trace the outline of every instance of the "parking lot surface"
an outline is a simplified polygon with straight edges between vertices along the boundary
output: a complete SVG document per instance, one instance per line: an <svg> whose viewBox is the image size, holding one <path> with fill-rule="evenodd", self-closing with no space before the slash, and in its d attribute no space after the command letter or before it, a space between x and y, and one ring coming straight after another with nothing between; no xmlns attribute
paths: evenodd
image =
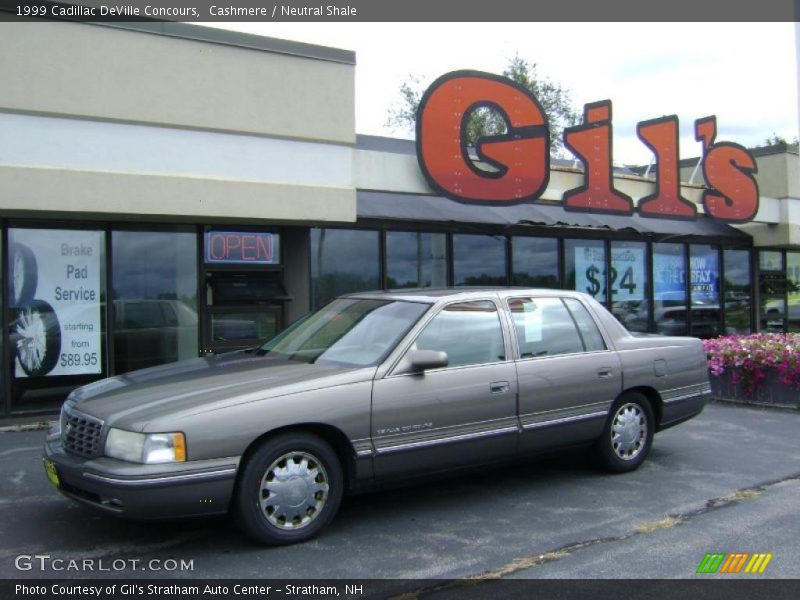
<svg viewBox="0 0 800 600"><path fill-rule="evenodd" d="M93 512L60 496L45 478L40 459L44 432L0 432L0 578L82 577L291 578L661 578L720 577L694 573L706 552L766 552L774 555L762 577L800 578L800 413L712 403L698 418L657 435L648 461L635 473L611 476L595 469L584 451L518 466L494 467L407 488L389 490L348 498L334 522L316 540L292 547L264 548L253 544L224 519L165 522L131 523ZM95 570L18 570L20 556L47 555L66 560L94 559ZM192 563L190 569L166 572L145 566L153 559L172 566L168 559ZM97 565L122 565L121 559L140 563L97 573Z"/></svg>

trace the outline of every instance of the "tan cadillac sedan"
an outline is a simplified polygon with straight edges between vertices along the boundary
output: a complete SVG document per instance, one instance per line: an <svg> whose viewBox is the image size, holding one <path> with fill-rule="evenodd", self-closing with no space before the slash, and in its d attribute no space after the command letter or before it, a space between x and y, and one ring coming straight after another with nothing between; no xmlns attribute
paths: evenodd
<svg viewBox="0 0 800 600"><path fill-rule="evenodd" d="M48 434L44 458L47 475L64 495L112 514L133 518L164 518L229 512L245 532L264 544L288 544L316 535L335 515L344 494L378 483L524 457L571 446L587 445L606 468L617 473L634 470L645 460L656 432L700 414L710 392L705 355L699 339L681 337L634 337L594 299L579 293L552 290L460 289L360 293L341 297L299 321L262 346L250 350L174 363L117 376L75 390L65 402L59 424Z"/></svg>

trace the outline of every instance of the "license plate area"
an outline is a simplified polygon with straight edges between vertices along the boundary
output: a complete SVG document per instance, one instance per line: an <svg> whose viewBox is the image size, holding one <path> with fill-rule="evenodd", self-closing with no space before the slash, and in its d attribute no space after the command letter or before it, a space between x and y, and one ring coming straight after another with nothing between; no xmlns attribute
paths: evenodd
<svg viewBox="0 0 800 600"><path fill-rule="evenodd" d="M44 469L48 479L54 486L59 487L60 485L60 479L58 473L57 468L54 462L50 459L44 458L43 461Z"/></svg>

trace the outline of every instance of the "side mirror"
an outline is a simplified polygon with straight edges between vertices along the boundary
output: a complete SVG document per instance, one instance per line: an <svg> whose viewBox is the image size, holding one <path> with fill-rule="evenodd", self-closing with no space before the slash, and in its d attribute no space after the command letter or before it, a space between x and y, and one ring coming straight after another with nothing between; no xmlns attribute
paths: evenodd
<svg viewBox="0 0 800 600"><path fill-rule="evenodd" d="M442 351L426 350L411 350L405 357L406 368L402 371L413 373L421 373L427 370L446 367L449 363L449 359L447 353Z"/></svg>

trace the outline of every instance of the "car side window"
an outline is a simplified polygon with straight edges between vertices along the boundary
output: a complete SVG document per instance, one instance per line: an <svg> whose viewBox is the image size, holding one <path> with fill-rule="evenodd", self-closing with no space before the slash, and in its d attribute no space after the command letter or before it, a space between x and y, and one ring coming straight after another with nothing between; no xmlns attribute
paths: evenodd
<svg viewBox="0 0 800 600"><path fill-rule="evenodd" d="M584 352L584 346L573 319L564 304L557 298L510 298L508 303L515 329L521 358L530 358Z"/></svg>
<svg viewBox="0 0 800 600"><path fill-rule="evenodd" d="M450 304L434 317L417 338L415 344L416 349L447 352L450 367L492 363L505 360L505 351L502 330L497 309L492 301L473 301Z"/></svg>
<svg viewBox="0 0 800 600"><path fill-rule="evenodd" d="M564 301L569 309L577 324L585 346L587 351L601 351L607 349L605 342L600 332L594 319L579 300L572 298L563 298Z"/></svg>

